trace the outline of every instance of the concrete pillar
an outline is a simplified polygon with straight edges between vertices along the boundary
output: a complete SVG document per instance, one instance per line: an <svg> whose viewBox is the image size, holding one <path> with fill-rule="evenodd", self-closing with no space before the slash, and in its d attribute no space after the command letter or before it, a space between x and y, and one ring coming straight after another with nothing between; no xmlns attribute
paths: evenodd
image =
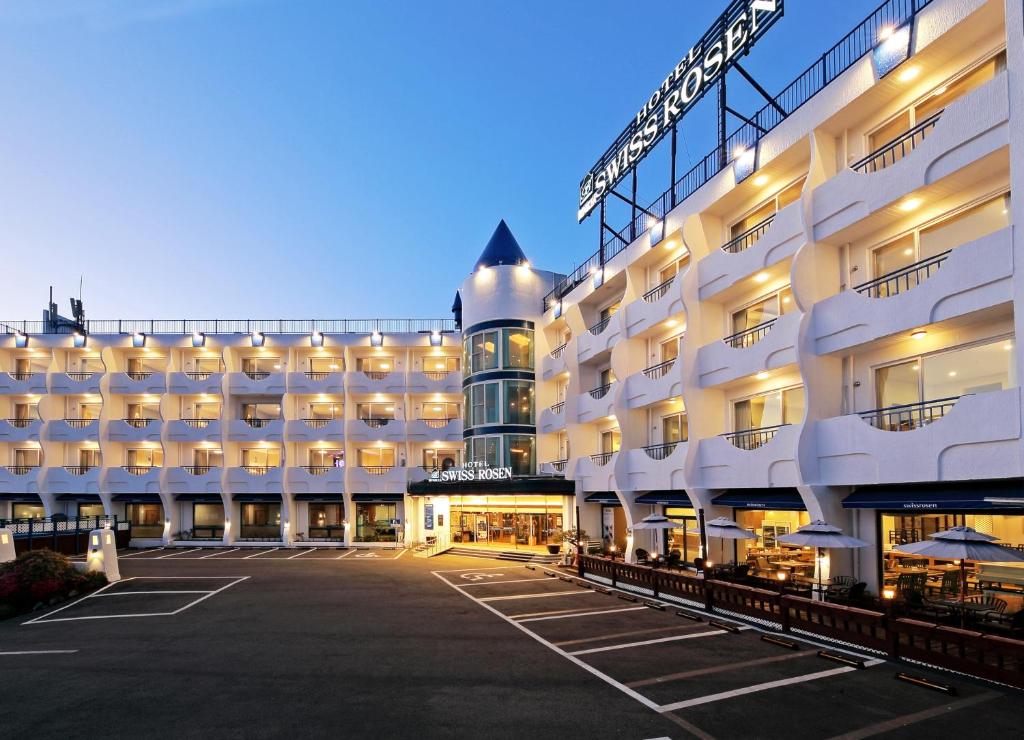
<svg viewBox="0 0 1024 740"><path fill-rule="evenodd" d="M4 563L12 561L16 558L13 532L9 529L3 527L0 531L0 563Z"/></svg>
<svg viewBox="0 0 1024 740"><path fill-rule="evenodd" d="M120 580L115 531L108 529L95 529L90 532L86 563L86 571L91 572L104 572L109 582L115 582Z"/></svg>

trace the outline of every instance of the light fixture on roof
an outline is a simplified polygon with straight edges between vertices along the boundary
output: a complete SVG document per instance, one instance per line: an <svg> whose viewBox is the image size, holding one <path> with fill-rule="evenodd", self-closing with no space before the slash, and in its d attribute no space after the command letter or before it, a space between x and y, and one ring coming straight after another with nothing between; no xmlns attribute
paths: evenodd
<svg viewBox="0 0 1024 740"><path fill-rule="evenodd" d="M758 145L756 144L750 148L740 145L733 149L733 160L734 180L737 185L753 174L757 170L758 150Z"/></svg>
<svg viewBox="0 0 1024 740"><path fill-rule="evenodd" d="M911 338L916 340L920 340L924 339L927 335L927 331L922 329L921 330L917 330L911 333Z"/></svg>
<svg viewBox="0 0 1024 740"><path fill-rule="evenodd" d="M76 348L82 348L86 346L87 342L87 336L84 332L76 330L72 334L73 346Z"/></svg>
<svg viewBox="0 0 1024 740"><path fill-rule="evenodd" d="M15 331L15 348L26 348L28 345L28 336L25 332L19 331Z"/></svg>
<svg viewBox="0 0 1024 740"><path fill-rule="evenodd" d="M562 316L562 310L563 306L561 300L556 300L553 307L553 316L556 320Z"/></svg>
<svg viewBox="0 0 1024 740"><path fill-rule="evenodd" d="M146 335L141 332L134 332L132 336L132 344L133 348L140 348L145 347L146 341Z"/></svg>
<svg viewBox="0 0 1024 740"><path fill-rule="evenodd" d="M253 331L250 335L252 347L263 347L265 343L265 337L264 333L257 331Z"/></svg>
<svg viewBox="0 0 1024 740"><path fill-rule="evenodd" d="M879 30L878 37L879 41L885 41L892 37L895 29L892 25L883 27Z"/></svg>
<svg viewBox="0 0 1024 740"><path fill-rule="evenodd" d="M438 347L442 345L442 335L440 331L436 330L430 332L430 346Z"/></svg>
<svg viewBox="0 0 1024 740"><path fill-rule="evenodd" d="M655 219L648 228L649 242L649 247L653 247L663 240L665 230L664 221Z"/></svg>
<svg viewBox="0 0 1024 740"><path fill-rule="evenodd" d="M372 333L370 337L370 346L375 347L383 347L383 336L380 332L375 330Z"/></svg>
<svg viewBox="0 0 1024 740"><path fill-rule="evenodd" d="M872 55L876 73L880 80L908 59L910 55L912 22L900 27L886 26L879 30L879 42L873 50Z"/></svg>
<svg viewBox="0 0 1024 740"><path fill-rule="evenodd" d="M192 346L195 348L200 348L205 346L206 337L204 333L197 331L193 331L191 336L192 338Z"/></svg>
<svg viewBox="0 0 1024 740"><path fill-rule="evenodd" d="M920 73L920 68L916 66L910 66L899 73L898 78L900 82L909 82L917 78Z"/></svg>
<svg viewBox="0 0 1024 740"><path fill-rule="evenodd" d="M593 276L593 285L594 289L600 288L603 284L605 275L605 270L603 265L594 265L591 269Z"/></svg>
<svg viewBox="0 0 1024 740"><path fill-rule="evenodd" d="M313 331L310 336L310 343L311 347L324 347L324 336L322 332L318 331Z"/></svg>

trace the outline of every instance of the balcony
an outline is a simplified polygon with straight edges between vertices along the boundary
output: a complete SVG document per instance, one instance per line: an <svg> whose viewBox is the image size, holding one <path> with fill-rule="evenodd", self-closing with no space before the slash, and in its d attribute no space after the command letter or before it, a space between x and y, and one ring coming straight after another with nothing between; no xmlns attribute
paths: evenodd
<svg viewBox="0 0 1024 740"><path fill-rule="evenodd" d="M43 422L37 418L27 419L14 419L0 420L0 442L14 442L37 441L39 440Z"/></svg>
<svg viewBox="0 0 1024 740"><path fill-rule="evenodd" d="M229 441L238 442L251 442L264 441L279 442L283 441L284 423L282 419L246 418L229 420L227 437Z"/></svg>
<svg viewBox="0 0 1024 740"><path fill-rule="evenodd" d="M166 392L166 374L162 372L112 372L110 376L110 392L116 394L162 394Z"/></svg>
<svg viewBox="0 0 1024 740"><path fill-rule="evenodd" d="M408 471L405 467L385 466L355 466L348 469L348 485L351 493L405 493L407 485Z"/></svg>
<svg viewBox="0 0 1024 740"><path fill-rule="evenodd" d="M229 392L234 395L283 395L286 391L286 376L284 372L250 371L248 372L231 372L227 374Z"/></svg>
<svg viewBox="0 0 1024 740"><path fill-rule="evenodd" d="M566 355L567 344L563 344L551 350L551 352L540 357L540 372L542 380L550 380L567 372Z"/></svg>
<svg viewBox="0 0 1024 740"><path fill-rule="evenodd" d="M539 473L542 475L550 475L563 476L567 467L568 461L567 459L561 459L544 463L540 463L538 467Z"/></svg>
<svg viewBox="0 0 1024 740"><path fill-rule="evenodd" d="M697 463L699 481L691 484L706 488L764 488L778 486L792 487L800 483L797 466L796 453L802 423L747 430L699 440Z"/></svg>
<svg viewBox="0 0 1024 740"><path fill-rule="evenodd" d="M66 395L87 394L100 394L100 382L103 372L58 372L49 375L49 393Z"/></svg>
<svg viewBox="0 0 1024 740"><path fill-rule="evenodd" d="M169 442L213 442L221 440L221 421L216 419L196 419L189 418L169 420L164 425L167 431L167 438Z"/></svg>
<svg viewBox="0 0 1024 740"><path fill-rule="evenodd" d="M407 381L409 393L462 393L462 371L431 371L414 371L409 373Z"/></svg>
<svg viewBox="0 0 1024 740"><path fill-rule="evenodd" d="M283 494L283 468L277 467L248 465L227 468L227 490L232 494L247 493L274 494L272 493Z"/></svg>
<svg viewBox="0 0 1024 740"><path fill-rule="evenodd" d="M307 419L289 420L285 422L285 440L297 442L324 441L343 442L345 437L345 422L342 418L332 419L316 418L318 419Z"/></svg>
<svg viewBox="0 0 1024 740"><path fill-rule="evenodd" d="M625 305L624 320L628 337L634 337L660 326L674 317L682 318L684 309L682 297L682 274L675 276L646 292L641 298Z"/></svg>
<svg viewBox="0 0 1024 740"><path fill-rule="evenodd" d="M583 491L607 491L616 490L616 464L619 453L602 453L574 458L566 465L572 469L574 462L573 479L579 481Z"/></svg>
<svg viewBox="0 0 1024 740"><path fill-rule="evenodd" d="M33 394L37 395L47 393L47 373L38 372L0 372L0 394L8 395L23 394Z"/></svg>
<svg viewBox="0 0 1024 740"><path fill-rule="evenodd" d="M0 492L16 494L38 494L40 490L39 481L42 469L36 466L10 465L5 467L0 467Z"/></svg>
<svg viewBox="0 0 1024 740"><path fill-rule="evenodd" d="M681 363L677 358L646 368L639 372L633 373L627 378L625 388L625 400L628 408L639 408L680 396L682 392L682 382Z"/></svg>
<svg viewBox="0 0 1024 740"><path fill-rule="evenodd" d="M538 426L541 433L550 433L559 431L565 429L566 420L565 407L565 401L554 404L548 408L543 409L540 413Z"/></svg>
<svg viewBox="0 0 1024 740"><path fill-rule="evenodd" d="M224 372L185 372L175 371L168 374L168 389L171 394L190 395L206 394L217 395L222 393L223 388Z"/></svg>
<svg viewBox="0 0 1024 740"><path fill-rule="evenodd" d="M410 442L445 441L450 442L462 442L462 421L459 417L451 419L419 419L408 422L407 427L408 438Z"/></svg>
<svg viewBox="0 0 1024 740"><path fill-rule="evenodd" d="M406 374L402 372L356 371L347 373L347 382L349 393L404 393L406 389Z"/></svg>
<svg viewBox="0 0 1024 740"><path fill-rule="evenodd" d="M592 421L613 415L613 405L615 394L613 390L616 386L616 382L597 387L586 393L578 394L577 399L577 419L579 423Z"/></svg>
<svg viewBox="0 0 1024 740"><path fill-rule="evenodd" d="M287 387L289 393L302 394L329 394L340 395L344 393L344 371L318 372L311 371L301 372L287 372Z"/></svg>
<svg viewBox="0 0 1024 740"><path fill-rule="evenodd" d="M358 442L369 441L404 441L406 433L406 424L405 420L373 418L350 420L347 425L347 436L350 440Z"/></svg>
<svg viewBox="0 0 1024 740"><path fill-rule="evenodd" d="M95 419L81 419L72 418L46 422L44 426L43 437L50 441L76 442L87 441L98 441L99 420Z"/></svg>
<svg viewBox="0 0 1024 740"><path fill-rule="evenodd" d="M699 296L701 300L708 300L759 272L793 256L805 241L801 201L792 203L724 245L718 250L714 250L698 263Z"/></svg>
<svg viewBox="0 0 1024 740"><path fill-rule="evenodd" d="M105 434L107 440L115 442L136 442L140 441L159 442L161 438L162 423L160 419L152 418L133 418L129 419L113 419L106 425Z"/></svg>
<svg viewBox="0 0 1024 740"><path fill-rule="evenodd" d="M285 475L285 484L288 494L318 493L341 494L344 490L345 468L328 466L302 466L300 467L287 467Z"/></svg>
<svg viewBox="0 0 1024 740"><path fill-rule="evenodd" d="M922 326L966 315L1013 301L1012 280L1014 271L1012 232L1012 226L974 240L947 252L825 299L813 307L811 325L817 353L824 354L841 351L884 337L911 331Z"/></svg>
<svg viewBox="0 0 1024 740"><path fill-rule="evenodd" d="M988 478L1016 478L1024 475L1020 454L1021 422L1020 388L982 393L825 419L815 424L820 482L827 485L852 485Z"/></svg>
<svg viewBox="0 0 1024 740"><path fill-rule="evenodd" d="M101 467L77 466L72 465L63 467L46 467L41 475L40 493L58 494L71 493L79 494L84 493L91 493L100 494L100 483Z"/></svg>
<svg viewBox="0 0 1024 740"><path fill-rule="evenodd" d="M627 451L625 490L635 491L654 490L681 490L686 487L685 472L684 468L687 455L688 443L684 441L664 444L652 445L637 449Z"/></svg>
<svg viewBox="0 0 1024 740"><path fill-rule="evenodd" d="M794 311L755 327L702 347L698 351L696 364L701 387L708 388L753 375L759 372L789 365L797 361L797 343L800 324L803 314Z"/></svg>
<svg viewBox="0 0 1024 740"><path fill-rule="evenodd" d="M153 466L123 466L104 469L101 478L101 488L105 493L114 494L137 493L159 493L161 488L160 483L162 467Z"/></svg>
<svg viewBox="0 0 1024 740"><path fill-rule="evenodd" d="M220 493L222 489L222 478L223 468L204 466L165 467L164 478L164 486L171 495L185 494L212 493Z"/></svg>
<svg viewBox="0 0 1024 740"><path fill-rule="evenodd" d="M978 161L1008 145L1009 96L1006 71L949 105L926 132L907 131L904 143L899 139L886 145L894 147L888 155L882 150L856 164L858 170L847 168L815 189L812 201L815 240L824 241L841 230L887 207L918 189L935 183L971 165L985 166Z"/></svg>
<svg viewBox="0 0 1024 740"><path fill-rule="evenodd" d="M618 312L590 327L577 338L577 356L579 362L585 362L609 350L620 338L622 334L621 327L621 319Z"/></svg>

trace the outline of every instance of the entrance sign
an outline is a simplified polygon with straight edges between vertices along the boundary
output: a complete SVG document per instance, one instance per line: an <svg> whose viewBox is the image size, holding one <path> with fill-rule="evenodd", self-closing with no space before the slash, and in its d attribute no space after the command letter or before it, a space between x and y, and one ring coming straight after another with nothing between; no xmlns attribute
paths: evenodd
<svg viewBox="0 0 1024 740"><path fill-rule="evenodd" d="M429 477L430 482L449 483L471 481L486 481L511 480L513 476L511 467L490 467L484 462L467 462L462 468L450 468L446 470L434 470Z"/></svg>
<svg viewBox="0 0 1024 740"><path fill-rule="evenodd" d="M650 151L685 115L703 96L764 34L783 14L784 0L732 0L727 8L698 42L687 53L652 94L627 127L584 177L580 185L578 221L582 222L602 200Z"/></svg>
<svg viewBox="0 0 1024 740"><path fill-rule="evenodd" d="M424 505L424 528L428 530L434 530L434 504L428 503Z"/></svg>

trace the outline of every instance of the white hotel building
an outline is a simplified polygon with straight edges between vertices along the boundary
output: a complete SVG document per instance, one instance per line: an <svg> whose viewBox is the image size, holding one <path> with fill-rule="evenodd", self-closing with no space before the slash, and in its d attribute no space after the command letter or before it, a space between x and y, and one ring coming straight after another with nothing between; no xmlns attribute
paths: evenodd
<svg viewBox="0 0 1024 740"><path fill-rule="evenodd" d="M678 520L680 526L654 547L679 549L686 562L698 556L697 513L734 518L759 537L723 551L712 541L709 557L758 561L781 534L820 517L873 544L857 553L832 552L831 573L849 573L877 590L892 546L963 522L1013 545L1024 545L1024 459L1017 302L1024 285L1014 266L1024 259L1024 198L1010 199L1015 182L1024 182L1024 16L1019 0L890 0L776 98L784 109L757 138L745 128L678 181L673 189L569 277L533 268L503 223L458 291L456 320L393 322L92 322L77 336L38 322L8 322L0 343L0 461L0 517L106 513L130 518L137 541L367 545L398 540L530 550L573 524L630 554L652 545L649 533L629 535L631 525L654 511ZM514 468L511 482L443 484L426 481L430 470L468 459Z"/></svg>

